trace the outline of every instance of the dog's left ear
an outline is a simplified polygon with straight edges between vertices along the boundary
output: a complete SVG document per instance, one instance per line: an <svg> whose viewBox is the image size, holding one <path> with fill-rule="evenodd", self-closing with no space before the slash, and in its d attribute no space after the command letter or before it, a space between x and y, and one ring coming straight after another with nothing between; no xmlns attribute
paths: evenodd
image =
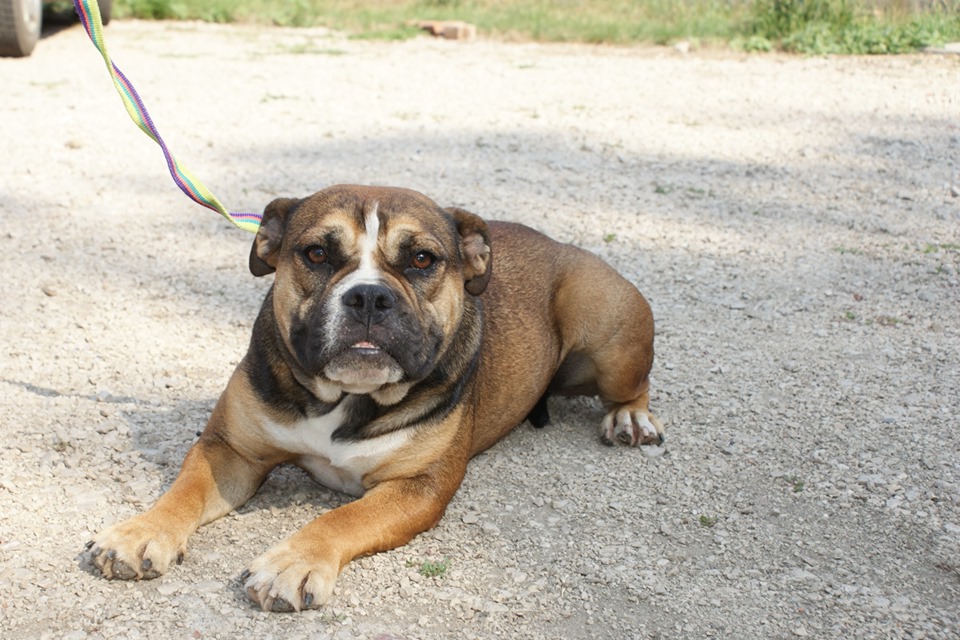
<svg viewBox="0 0 960 640"><path fill-rule="evenodd" d="M249 259L249 267L252 274L259 277L272 273L276 270L277 254L282 242L288 215L299 201L292 198L278 198L269 203L265 209L259 229L253 243Z"/></svg>
<svg viewBox="0 0 960 640"><path fill-rule="evenodd" d="M492 269L492 258L488 225L481 217L460 208L452 207L445 210L453 217L459 233L461 244L460 248L464 266L465 286L466 291L473 295L480 295L486 288L490 278Z"/></svg>

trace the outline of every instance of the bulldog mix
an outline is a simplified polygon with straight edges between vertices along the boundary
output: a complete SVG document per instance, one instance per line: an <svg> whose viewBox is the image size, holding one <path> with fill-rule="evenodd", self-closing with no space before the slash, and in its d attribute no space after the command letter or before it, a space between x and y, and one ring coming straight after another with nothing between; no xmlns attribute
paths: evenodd
<svg viewBox="0 0 960 640"><path fill-rule="evenodd" d="M594 255L518 224L490 222L459 208L442 208L420 193L403 189L336 185L303 200L279 199L268 205L250 254L250 270L257 276L277 273L254 326L249 350L233 374L201 436L188 453L177 480L149 511L108 528L87 545L90 559L106 578L151 579L183 560L188 538L202 525L223 516L252 497L272 467L292 461L325 485L359 498L322 515L253 561L242 576L248 596L265 610L298 610L326 603L342 566L356 557L398 547L437 523L463 480L468 459L497 442L526 418L539 428L548 422L546 399L550 394L599 395L611 406L599 429L605 444L662 444L662 427L648 408L654 329L650 307L637 289Z"/></svg>

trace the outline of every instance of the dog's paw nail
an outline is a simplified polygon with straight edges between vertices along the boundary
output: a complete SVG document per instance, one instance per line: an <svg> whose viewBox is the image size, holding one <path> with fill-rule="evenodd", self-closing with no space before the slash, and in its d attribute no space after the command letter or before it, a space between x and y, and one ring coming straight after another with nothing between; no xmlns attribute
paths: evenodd
<svg viewBox="0 0 960 640"><path fill-rule="evenodd" d="M185 555L183 552L179 552L176 559L176 564L181 565L184 561Z"/></svg>
<svg viewBox="0 0 960 640"><path fill-rule="evenodd" d="M607 446L612 446L615 444L614 443L610 438L605 435L601 435L600 438L601 443Z"/></svg>
<svg viewBox="0 0 960 640"><path fill-rule="evenodd" d="M87 551L91 550L91 549L94 545L95 544L93 540L87 542L84 546L84 550Z"/></svg>
<svg viewBox="0 0 960 640"><path fill-rule="evenodd" d="M249 569L245 569L239 576L240 580L244 582L250 577L251 573Z"/></svg>
<svg viewBox="0 0 960 640"><path fill-rule="evenodd" d="M140 577L138 573L124 561L115 559L113 562L112 569L113 577L123 580L132 580L137 579Z"/></svg>
<svg viewBox="0 0 960 640"><path fill-rule="evenodd" d="M273 605L271 610L275 612L290 612L294 611L294 606L285 599L281 597L274 598Z"/></svg>
<svg viewBox="0 0 960 640"><path fill-rule="evenodd" d="M657 434L657 441L658 445L662 446L665 442L665 438L664 434Z"/></svg>
<svg viewBox="0 0 960 640"><path fill-rule="evenodd" d="M617 436L618 440L624 444L629 445L633 444L633 438L631 434L626 431L621 431Z"/></svg>
<svg viewBox="0 0 960 640"><path fill-rule="evenodd" d="M153 566L152 560L148 558L144 558L142 562L141 568L145 571L149 571Z"/></svg>
<svg viewBox="0 0 960 640"><path fill-rule="evenodd" d="M112 560L116 559L116 550L111 550L106 554L107 559Z"/></svg>
<svg viewBox="0 0 960 640"><path fill-rule="evenodd" d="M311 607L314 601L314 597L313 593L308 592L303 595L303 607Z"/></svg>

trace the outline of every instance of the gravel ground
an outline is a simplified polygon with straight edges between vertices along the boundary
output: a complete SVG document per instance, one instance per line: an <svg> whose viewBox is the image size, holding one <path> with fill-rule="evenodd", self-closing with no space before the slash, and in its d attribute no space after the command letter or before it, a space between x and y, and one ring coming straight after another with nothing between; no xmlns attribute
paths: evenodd
<svg viewBox="0 0 960 640"><path fill-rule="evenodd" d="M417 39L401 43L354 42L323 31L117 21L106 30L112 54L138 87L173 150L234 210L259 210L276 195L305 195L338 181L408 186L491 218L518 220L598 252L636 283L652 303L658 324L653 407L669 431L661 456L601 445L595 432L603 410L593 399L551 401L555 423L543 432L526 425L475 461L441 524L403 548L354 562L343 572L330 607L297 615L260 613L246 601L237 577L249 560L320 513L347 501L290 467L274 472L254 501L196 534L185 563L154 582L109 582L92 573L78 553L93 532L146 508L167 487L241 354L269 279L255 280L245 269L251 237L184 198L169 181L159 150L129 123L96 53L78 27L47 35L29 60L0 60L7 96L0 107L0 288L0 636L11 638L687 638L956 638L960 627L960 284L960 57L811 58ZM447 566L441 577L423 575L424 561Z"/></svg>

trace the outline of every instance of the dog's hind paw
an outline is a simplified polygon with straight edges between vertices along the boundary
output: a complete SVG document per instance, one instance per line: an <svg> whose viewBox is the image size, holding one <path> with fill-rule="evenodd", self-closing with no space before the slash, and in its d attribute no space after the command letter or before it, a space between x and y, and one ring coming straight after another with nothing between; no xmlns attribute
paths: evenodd
<svg viewBox="0 0 960 640"><path fill-rule="evenodd" d="M664 433L663 428L658 419L645 408L633 407L629 404L616 407L605 416L601 424L600 438L603 443L611 446L618 442L628 446L655 445L661 446L664 442Z"/></svg>

